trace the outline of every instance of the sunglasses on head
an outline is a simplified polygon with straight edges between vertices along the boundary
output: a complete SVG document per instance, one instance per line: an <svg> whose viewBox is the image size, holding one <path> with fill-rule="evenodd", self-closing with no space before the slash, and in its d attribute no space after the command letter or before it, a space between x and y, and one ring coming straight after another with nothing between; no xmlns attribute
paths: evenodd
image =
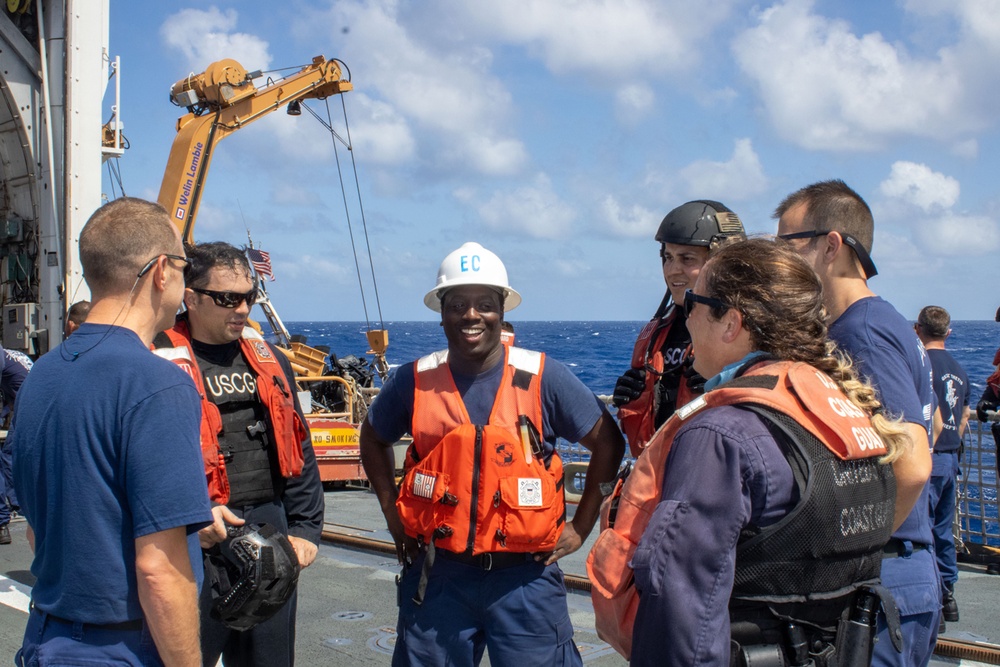
<svg viewBox="0 0 1000 667"><path fill-rule="evenodd" d="M837 231L844 243L853 249L861 264L867 278L871 278L877 275L877 269L873 262L870 255L864 247L856 238L849 234ZM788 234L777 235L777 238L786 241L797 239L812 238L826 235L836 230L823 231L817 230L806 231Z"/></svg>
<svg viewBox="0 0 1000 667"><path fill-rule="evenodd" d="M187 257L173 254L161 253L150 260L146 264L137 274L137 278L141 278L151 270L160 257L165 257L169 259L185 262L184 263L186 267L191 265L193 260Z"/></svg>
<svg viewBox="0 0 1000 667"><path fill-rule="evenodd" d="M258 297L258 290L255 288L246 293L226 291L219 291L196 288L189 288L197 293L209 296L217 306L224 308L231 309L236 308L245 301L248 307L253 306Z"/></svg>
<svg viewBox="0 0 1000 667"><path fill-rule="evenodd" d="M727 310L731 308L729 305L715 298L699 295L689 289L685 291L683 306L685 317L690 317L692 311L696 303L700 303L709 307Z"/></svg>

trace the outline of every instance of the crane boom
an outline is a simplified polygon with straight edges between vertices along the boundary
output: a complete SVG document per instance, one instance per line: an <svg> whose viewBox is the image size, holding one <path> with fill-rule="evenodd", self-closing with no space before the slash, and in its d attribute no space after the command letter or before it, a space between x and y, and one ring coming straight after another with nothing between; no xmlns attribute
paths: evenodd
<svg viewBox="0 0 1000 667"><path fill-rule="evenodd" d="M177 134L172 145L157 201L170 213L186 244L193 242L193 228L213 151L219 141L256 120L295 101L324 98L351 90L353 86L349 80L343 79L339 62L317 55L311 63L296 73L258 89L252 83L253 76L239 63L231 59L225 59L211 64L203 73L182 79L171 87L171 100L190 111L177 120Z"/></svg>

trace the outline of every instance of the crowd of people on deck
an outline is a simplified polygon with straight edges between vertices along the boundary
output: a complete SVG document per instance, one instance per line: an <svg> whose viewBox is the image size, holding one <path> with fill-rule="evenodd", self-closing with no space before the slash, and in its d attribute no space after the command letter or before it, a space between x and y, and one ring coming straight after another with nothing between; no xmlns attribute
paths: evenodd
<svg viewBox="0 0 1000 667"><path fill-rule="evenodd" d="M566 366L542 353L518 347L505 316L523 301L499 256L475 242L446 254L423 303L440 316L445 348L402 365L386 380L359 429L361 461L396 547L398 616L392 665L478 665L487 653L492 665L581 665L559 560L581 549L596 525L600 532L586 559L598 634L634 665L804 666L927 665L945 623L958 621L957 558L952 531L961 445L971 414L969 377L946 349L951 316L938 305L922 308L914 325L870 289L874 220L866 202L844 182L831 179L792 192L775 208L776 235L748 239L740 216L717 200L693 200L669 211L656 232L666 290L613 391L617 417ZM11 516L24 515L36 579L18 665L294 665L297 577L316 560L325 507L322 483L290 360L250 325L249 312L261 294L244 250L224 242L185 244L165 209L125 196L97 209L81 232L78 253L92 298L68 309L63 343L34 361L0 350L4 409L14 413L0 455L0 544L9 544ZM568 514L557 437L584 446L590 453L582 497ZM996 370L976 408L979 421L990 420L1000 401L1000 351ZM399 479L392 446L408 433L412 438Z"/></svg>

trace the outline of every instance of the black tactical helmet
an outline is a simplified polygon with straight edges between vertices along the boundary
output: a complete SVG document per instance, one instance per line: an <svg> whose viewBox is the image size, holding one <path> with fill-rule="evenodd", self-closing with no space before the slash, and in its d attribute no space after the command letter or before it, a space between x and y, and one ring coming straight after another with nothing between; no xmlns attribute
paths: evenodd
<svg viewBox="0 0 1000 667"><path fill-rule="evenodd" d="M294 591L300 569L296 554L288 539L269 524L247 524L230 530L231 538L208 552L205 585L211 586L213 598L212 616L231 629L244 631L273 616L288 600Z"/></svg>
<svg viewBox="0 0 1000 667"><path fill-rule="evenodd" d="M710 247L725 237L734 236L745 237L745 230L737 215L721 203L710 200L696 200L684 204L670 211L662 221L654 239L661 243L669 243L681 245Z"/></svg>

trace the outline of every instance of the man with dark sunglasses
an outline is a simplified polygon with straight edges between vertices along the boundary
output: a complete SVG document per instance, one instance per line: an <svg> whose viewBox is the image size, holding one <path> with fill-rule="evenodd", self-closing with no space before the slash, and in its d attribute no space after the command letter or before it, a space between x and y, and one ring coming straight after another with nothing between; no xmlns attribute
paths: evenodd
<svg viewBox="0 0 1000 667"><path fill-rule="evenodd" d="M686 327L683 303L685 290L692 288L711 251L726 242L745 239L744 228L738 216L723 204L710 200L698 200L688 202L670 211L661 222L654 239L659 242L663 277L668 289L653 317L641 330L634 346L631 367L617 380L612 399L618 410L618 420L627 438L632 455L637 456L655 431L672 415L676 407L684 404L700 392L699 388L703 381L691 368L688 352L691 339Z"/></svg>
<svg viewBox="0 0 1000 667"><path fill-rule="evenodd" d="M303 568L316 558L324 513L323 490L305 419L298 401L293 372L286 357L248 326L249 313L258 296L255 279L243 251L227 243L214 242L189 247L184 302L187 309L171 329L159 335L154 343L157 353L173 360L191 375L202 398L202 445L215 523L202 531L205 546L226 535L227 525L270 524L288 537ZM206 551L206 583L201 596L201 641L206 664L215 664L220 656L227 665L289 666L293 664L296 608L295 592L273 616L246 630L232 629L210 614L216 597L226 592L225 583L214 580L213 552ZM255 613L255 606L247 604L247 614Z"/></svg>
<svg viewBox="0 0 1000 667"><path fill-rule="evenodd" d="M909 452L894 462L893 469L900 487L923 488L919 496L897 498L895 532L883 551L882 582L892 591L900 612L903 636L903 653L896 652L890 639L884 613L880 613L873 665L928 665L936 640L941 602L930 517L927 481L931 475L930 435L931 419L934 406L930 361L907 320L869 288L867 281L876 271L870 256L874 229L872 213L863 199L840 179L808 185L785 198L773 214L778 220L778 235L812 265L822 281L831 339L855 361L860 374L876 388L886 414L903 419L913 445Z"/></svg>

